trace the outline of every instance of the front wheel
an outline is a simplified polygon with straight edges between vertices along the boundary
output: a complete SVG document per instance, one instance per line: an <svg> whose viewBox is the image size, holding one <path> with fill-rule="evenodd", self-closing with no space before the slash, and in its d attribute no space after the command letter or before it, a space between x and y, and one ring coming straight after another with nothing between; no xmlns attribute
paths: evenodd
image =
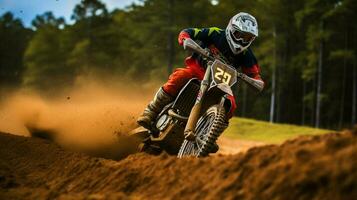
<svg viewBox="0 0 357 200"><path fill-rule="evenodd" d="M196 125L195 133L196 135L195 141L184 140L179 151L178 156L180 158L186 156L190 156L203 157L208 155L215 147L215 143L217 139L220 135L225 129L228 125L226 118L226 112L223 106L217 105L213 105L200 117Z"/></svg>

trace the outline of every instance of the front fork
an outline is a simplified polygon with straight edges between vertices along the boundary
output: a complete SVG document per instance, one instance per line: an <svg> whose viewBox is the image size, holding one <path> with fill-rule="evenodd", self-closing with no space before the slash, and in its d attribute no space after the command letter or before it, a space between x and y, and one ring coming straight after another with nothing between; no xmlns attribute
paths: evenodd
<svg viewBox="0 0 357 200"><path fill-rule="evenodd" d="M209 87L209 80L211 73L210 66L212 65L212 61L208 62L204 77L201 83L199 91L196 100L195 104L191 110L186 126L184 131L185 139L193 141L194 139L195 141L195 130L200 114L202 106L202 103L205 97L205 95Z"/></svg>

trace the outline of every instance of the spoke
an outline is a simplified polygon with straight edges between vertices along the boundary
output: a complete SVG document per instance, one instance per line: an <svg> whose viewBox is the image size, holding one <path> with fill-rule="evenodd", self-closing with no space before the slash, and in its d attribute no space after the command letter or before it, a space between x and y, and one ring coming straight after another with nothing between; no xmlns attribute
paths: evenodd
<svg viewBox="0 0 357 200"><path fill-rule="evenodd" d="M198 135L202 135L204 137L211 127L210 125L212 124L211 121L213 117L214 116L207 116L210 117L206 120L205 121L203 127L199 133L201 133Z"/></svg>
<svg viewBox="0 0 357 200"><path fill-rule="evenodd" d="M209 127L211 120L212 116L207 116L207 119L204 119L204 121L201 126L201 123L199 128L201 128L196 130L200 130L198 134L201 135L201 134L206 132Z"/></svg>
<svg viewBox="0 0 357 200"><path fill-rule="evenodd" d="M191 155L194 150L194 146L193 142L190 141L189 143L189 147L188 151Z"/></svg>
<svg viewBox="0 0 357 200"><path fill-rule="evenodd" d="M198 138L196 138L197 147L200 152L202 149L201 147L203 144L202 140L201 140ZM201 146L201 144L202 144L202 145Z"/></svg>
<svg viewBox="0 0 357 200"><path fill-rule="evenodd" d="M195 142L192 142L192 146L191 155L193 154L194 155L197 151L197 147L198 147Z"/></svg>
<svg viewBox="0 0 357 200"><path fill-rule="evenodd" d="M199 125L196 130L198 130L198 132L196 132L197 135L195 143L195 150L197 150L193 153L198 154L202 149L203 144L204 146L204 140L207 139L207 134L210 129L212 125L212 120L214 120L215 115L212 113L200 119L198 123Z"/></svg>

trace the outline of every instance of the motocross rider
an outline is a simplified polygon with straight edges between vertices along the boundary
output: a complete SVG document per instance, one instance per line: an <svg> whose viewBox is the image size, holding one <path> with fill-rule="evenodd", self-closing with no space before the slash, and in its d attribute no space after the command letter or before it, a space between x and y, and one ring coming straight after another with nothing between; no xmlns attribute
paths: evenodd
<svg viewBox="0 0 357 200"><path fill-rule="evenodd" d="M258 25L256 19L248 13L240 12L231 18L225 31L216 27L197 29L199 28L188 28L181 31L178 37L178 43L182 46L185 39L190 38L196 41L203 48L208 48L213 55L221 57L228 63L236 68L241 67L243 73L254 79L262 81L260 74L260 68L254 55L252 50L249 47L256 37L258 37ZM190 79L195 78L202 80L205 74L206 60L201 56L194 53L193 55L185 59L185 68L178 68L170 75L168 80L157 92L154 98L145 109L142 115L138 118L137 123L142 126L150 130L157 116L166 105L175 99L179 92ZM227 115L231 117L236 107L234 97L229 97L231 104L231 109Z"/></svg>

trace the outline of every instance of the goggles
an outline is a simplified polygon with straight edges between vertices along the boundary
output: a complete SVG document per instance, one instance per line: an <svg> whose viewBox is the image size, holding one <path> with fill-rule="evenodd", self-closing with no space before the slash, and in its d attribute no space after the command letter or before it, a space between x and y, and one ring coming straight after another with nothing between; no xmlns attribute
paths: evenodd
<svg viewBox="0 0 357 200"><path fill-rule="evenodd" d="M241 41L243 44L247 44L254 40L255 39L255 35L252 34L247 32L243 32L238 30L234 30L234 33L233 31L232 35L237 42Z"/></svg>

